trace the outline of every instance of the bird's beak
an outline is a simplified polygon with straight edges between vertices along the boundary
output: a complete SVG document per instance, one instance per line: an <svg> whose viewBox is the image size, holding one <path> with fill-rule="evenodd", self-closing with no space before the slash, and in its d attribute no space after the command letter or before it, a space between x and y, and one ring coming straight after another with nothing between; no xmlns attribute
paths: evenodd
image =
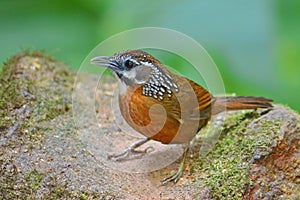
<svg viewBox="0 0 300 200"><path fill-rule="evenodd" d="M100 66L107 67L115 71L119 71L121 69L118 67L118 63L113 60L112 57L108 56L98 56L91 59L91 64L92 64Z"/></svg>

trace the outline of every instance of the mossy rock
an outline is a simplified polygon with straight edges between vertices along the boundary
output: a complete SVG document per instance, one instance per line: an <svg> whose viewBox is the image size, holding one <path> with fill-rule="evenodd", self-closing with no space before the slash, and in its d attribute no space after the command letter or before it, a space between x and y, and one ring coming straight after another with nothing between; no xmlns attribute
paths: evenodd
<svg viewBox="0 0 300 200"><path fill-rule="evenodd" d="M74 191L70 190L66 187L67 183L59 182L54 174L47 174L47 170L39 169L29 164L35 160L40 165L44 160L38 160L32 155L34 151L42 148L47 138L46 132L52 131L52 134L57 132L56 126L51 122L56 118L70 112L71 104L71 94L74 81L75 73L68 68L63 64L40 52L25 52L16 55L9 59L3 66L0 76L0 150L0 199L34 199L38 198L47 199L77 199L98 198L102 196L93 192L76 190ZM38 194L40 190L45 190L46 192Z"/></svg>
<svg viewBox="0 0 300 200"><path fill-rule="evenodd" d="M15 132L21 134L25 132L35 133L34 128L38 128L40 124L68 111L71 105L70 96L71 89L73 85L74 73L62 64L55 60L39 52L25 53L18 54L8 60L3 66L0 78L0 96L2 97L0 101L0 117L5 120L0 120L0 130L4 132L8 131L10 136Z"/></svg>
<svg viewBox="0 0 300 200"><path fill-rule="evenodd" d="M299 115L285 106L277 105L271 110L243 111L232 112L220 115L198 134L193 152L198 153L197 146L205 145L204 140L214 136L214 132L221 132L213 146L206 152L199 157L188 158L189 168L187 168L183 177L178 184L158 187L159 181L170 173L170 169L174 169L178 166L174 164L166 169L144 174L129 174L113 170L99 162L92 153L88 151L78 135L78 130L74 127L71 96L75 77L75 73L63 64L39 52L24 52L14 56L5 63L0 74L0 146L0 199L60 199L156 199L160 198L177 199L297 199L300 192L300 119ZM103 118L107 126L102 129L107 132L118 131L113 120L107 118L104 113ZM105 87L101 88L101 94L112 93L113 87L106 87L111 85L111 78L107 78ZM106 97L100 96L97 103L103 107L107 106L107 112L111 109ZM97 75L85 74L87 80L98 80ZM83 86L88 89L94 87L92 82ZM215 123L222 118L223 123Z"/></svg>
<svg viewBox="0 0 300 200"><path fill-rule="evenodd" d="M197 180L203 183L211 188L210 194L212 198L221 199L266 199L286 198L290 196L295 197L299 194L299 171L300 157L298 152L300 151L300 119L298 114L283 106L277 106L265 113L261 113L254 111L248 111L236 112L226 115L224 123L221 127L221 135L213 150L206 156L197 160L193 165L197 165L198 173L203 174ZM214 126L209 126L201 133L204 135L211 133ZM285 187L288 183L289 187Z"/></svg>

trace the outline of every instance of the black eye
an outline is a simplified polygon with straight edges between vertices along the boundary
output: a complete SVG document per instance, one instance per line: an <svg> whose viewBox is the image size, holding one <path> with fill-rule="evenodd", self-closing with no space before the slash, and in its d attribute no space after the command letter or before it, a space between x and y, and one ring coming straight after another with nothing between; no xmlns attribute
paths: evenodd
<svg viewBox="0 0 300 200"><path fill-rule="evenodd" d="M126 62L124 63L126 67L130 69L134 67L135 65L135 63L128 59L129 60L124 61Z"/></svg>

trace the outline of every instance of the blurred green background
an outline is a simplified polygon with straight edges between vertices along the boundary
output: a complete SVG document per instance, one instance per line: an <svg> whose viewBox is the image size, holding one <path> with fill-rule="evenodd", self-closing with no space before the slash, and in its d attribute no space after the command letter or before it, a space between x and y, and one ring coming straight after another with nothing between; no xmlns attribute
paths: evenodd
<svg viewBox="0 0 300 200"><path fill-rule="evenodd" d="M23 0L1 0L0 5L0 61L4 62L12 55L24 49L35 49L44 50L51 55L69 65L74 69L78 69L81 63L88 53L99 43L112 35L128 29L147 26L153 26L169 28L182 32L190 36L204 46L218 66L224 81L227 93L235 93L239 95L258 95L273 98L278 103L286 104L296 110L300 111L300 4L300 0L254 0L250 1L230 0L225 1L217 0L204 1L192 0L185 1L173 0L157 1L135 0L118 0L114 1L104 0L76 0L72 1L60 0L45 1ZM183 72L186 76L190 76L188 72Z"/></svg>

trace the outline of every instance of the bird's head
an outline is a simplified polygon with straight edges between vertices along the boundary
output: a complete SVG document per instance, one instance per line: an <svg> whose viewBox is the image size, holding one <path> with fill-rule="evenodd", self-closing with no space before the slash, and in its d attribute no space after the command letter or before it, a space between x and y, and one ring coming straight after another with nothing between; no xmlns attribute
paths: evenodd
<svg viewBox="0 0 300 200"><path fill-rule="evenodd" d="M160 62L152 56L146 52L139 50L129 50L125 51L119 52L111 56L99 56L91 59L91 63L97 65L106 67L110 69L116 77L128 85L131 84L143 84L149 81L151 74L153 74L154 70L158 70Z"/></svg>
<svg viewBox="0 0 300 200"><path fill-rule="evenodd" d="M141 85L143 88L142 93L146 96L150 96L154 98L159 100L163 100L165 94L170 97L173 91L178 92L179 90L176 82L175 83L171 73L156 59L152 56L146 52L139 50L128 50L126 51L119 52L111 56L99 56L91 59L91 63L96 65L103 66L109 68L117 79L118 79L127 86L132 86Z"/></svg>

